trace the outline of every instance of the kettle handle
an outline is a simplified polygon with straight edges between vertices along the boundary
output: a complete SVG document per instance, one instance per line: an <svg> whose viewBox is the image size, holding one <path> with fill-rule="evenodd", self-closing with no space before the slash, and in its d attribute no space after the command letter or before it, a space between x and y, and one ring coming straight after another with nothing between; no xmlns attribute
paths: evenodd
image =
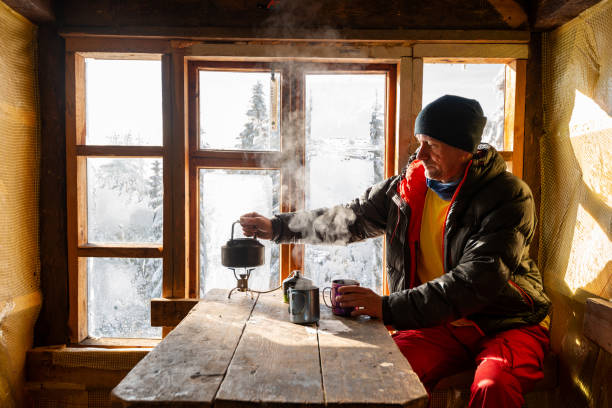
<svg viewBox="0 0 612 408"><path fill-rule="evenodd" d="M235 224L240 223L240 220L239 220L237 221L236 221L232 223L231 232L231 240L233 240L234 234L234 228ZM255 233L253 237L254 237L256 240L257 236Z"/></svg>

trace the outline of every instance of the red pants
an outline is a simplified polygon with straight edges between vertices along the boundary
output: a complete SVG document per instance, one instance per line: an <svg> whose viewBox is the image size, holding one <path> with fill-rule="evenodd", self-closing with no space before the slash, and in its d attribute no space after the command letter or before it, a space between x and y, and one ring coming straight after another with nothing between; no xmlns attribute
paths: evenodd
<svg viewBox="0 0 612 408"><path fill-rule="evenodd" d="M539 325L528 326L510 330L486 337L474 326L455 326L447 324L440 326L414 330L398 331L392 336L396 343L430 393L441 378L476 367L475 375L471 388L470 407L521 407L524 401L522 394L531 390L535 382L543 378L542 366L545 352L549 346L548 331Z"/></svg>

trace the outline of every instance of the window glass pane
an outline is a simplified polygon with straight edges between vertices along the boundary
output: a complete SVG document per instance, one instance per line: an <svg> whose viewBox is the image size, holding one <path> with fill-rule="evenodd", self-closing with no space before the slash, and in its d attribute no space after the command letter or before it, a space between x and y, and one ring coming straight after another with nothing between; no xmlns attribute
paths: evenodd
<svg viewBox="0 0 612 408"><path fill-rule="evenodd" d="M425 63L423 69L423 95L422 102L423 106L446 94L457 95L477 100L481 105L487 119L487 123L483 133L482 142L491 144L498 150L512 150L512 146L504 146L503 134L504 126L505 64L460 64L438 63Z"/></svg>
<svg viewBox="0 0 612 408"><path fill-rule="evenodd" d="M348 202L362 194L367 187L382 180L384 176L386 75L382 74L350 74L334 75L322 74L306 76L306 185L306 206L311 209ZM305 272L320 287L327 286L332 279L351 278L359 280L362 285L381 293L382 283L382 237L346 246L326 246L306 245Z"/></svg>
<svg viewBox="0 0 612 408"><path fill-rule="evenodd" d="M280 115L280 74L274 73L274 81L270 72L247 72L199 71L200 99L200 149L267 151L278 151L280 147L279 121Z"/></svg>
<svg viewBox="0 0 612 408"><path fill-rule="evenodd" d="M86 78L86 143L92 145L151 145L162 146L162 105L161 62L148 60L104 60L85 58Z"/></svg>
<svg viewBox="0 0 612 408"><path fill-rule="evenodd" d="M88 294L88 332L90 337L154 338L161 338L161 328L151 327L150 312L151 298L161 297L162 275L162 260L147 258L87 258Z"/></svg>
<svg viewBox="0 0 612 408"><path fill-rule="evenodd" d="M87 158L87 176L88 242L109 243L125 243L162 242L163 226L163 188L162 159L124 158Z"/></svg>
<svg viewBox="0 0 612 408"><path fill-rule="evenodd" d="M236 286L236 280L232 272L221 264L221 248L231 238L231 226L242 214L253 211L269 217L279 210L280 171L274 170L237 170L203 169L200 172L200 209L199 216L200 240L199 244L200 266L200 297L213 288L232 288ZM256 290L267 290L279 285L279 246L267 240L259 240L265 247L265 264L255 269L249 280L249 287ZM235 225L234 238L243 237L240 225Z"/></svg>

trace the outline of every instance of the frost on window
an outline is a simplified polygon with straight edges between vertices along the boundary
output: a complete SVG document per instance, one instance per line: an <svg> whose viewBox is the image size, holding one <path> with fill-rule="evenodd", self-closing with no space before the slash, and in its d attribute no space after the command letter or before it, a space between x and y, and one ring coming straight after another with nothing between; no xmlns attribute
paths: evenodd
<svg viewBox="0 0 612 408"><path fill-rule="evenodd" d="M162 105L161 62L148 60L109 60L85 58L86 130L86 143L90 145L119 145L162 146Z"/></svg>
<svg viewBox="0 0 612 408"><path fill-rule="evenodd" d="M87 158L87 210L88 242L97 243L161 243L163 231L163 174L162 159L122 158Z"/></svg>
<svg viewBox="0 0 612 408"><path fill-rule="evenodd" d="M505 64L460 64L438 63L426 63L423 67L423 93L422 102L423 106L446 94L456 95L477 100L481 105L487 119L487 123L483 132L482 142L490 144L498 150L512 150L512 145L504 147L504 103L505 81Z"/></svg>
<svg viewBox="0 0 612 408"><path fill-rule="evenodd" d="M280 147L279 123L280 117L280 74L268 72L238 72L201 70L199 74L199 109L200 131L200 149L207 149L261 151L278 151Z"/></svg>
<svg viewBox="0 0 612 408"><path fill-rule="evenodd" d="M87 258L88 291L87 299L88 321L88 332L90 337L150 338L161 338L161 328L150 326L150 298L161 297L162 259L130 258Z"/></svg>
<svg viewBox="0 0 612 408"><path fill-rule="evenodd" d="M243 214L253 211L268 216L279 211L280 172L276 170L238 170L202 169L199 176L200 188L199 235L200 283L200 296L204 296L207 291L213 288L232 288L236 286L236 280L232 272L221 264L221 248L231 238L231 225ZM254 270L249 281L249 287L256 290L268 290L279 285L279 246L267 240L259 240L265 247L265 264ZM234 228L234 238L244 238L239 224Z"/></svg>
<svg viewBox="0 0 612 408"><path fill-rule="evenodd" d="M382 180L384 176L386 75L382 74L314 74L306 76L306 207L311 209L349 202L363 193L366 188ZM382 293L382 237L344 246L306 245L305 272L319 286L327 286L333 278L350 278L358 280L362 285Z"/></svg>

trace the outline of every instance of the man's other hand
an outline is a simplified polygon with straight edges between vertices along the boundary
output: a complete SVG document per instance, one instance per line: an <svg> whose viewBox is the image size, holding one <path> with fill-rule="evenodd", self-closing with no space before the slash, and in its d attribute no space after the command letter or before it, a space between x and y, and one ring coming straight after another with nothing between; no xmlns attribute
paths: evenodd
<svg viewBox="0 0 612 408"><path fill-rule="evenodd" d="M364 315L368 315L382 320L382 297L370 289L368 288L357 286L352 286L343 286L338 289L339 296L335 298L341 307L355 307L355 310L350 314L353 316Z"/></svg>
<svg viewBox="0 0 612 408"><path fill-rule="evenodd" d="M259 238L266 239L271 239L273 234L272 227L272 223L270 219L255 212L251 212L243 215L239 219L244 235L248 237L255 236Z"/></svg>

